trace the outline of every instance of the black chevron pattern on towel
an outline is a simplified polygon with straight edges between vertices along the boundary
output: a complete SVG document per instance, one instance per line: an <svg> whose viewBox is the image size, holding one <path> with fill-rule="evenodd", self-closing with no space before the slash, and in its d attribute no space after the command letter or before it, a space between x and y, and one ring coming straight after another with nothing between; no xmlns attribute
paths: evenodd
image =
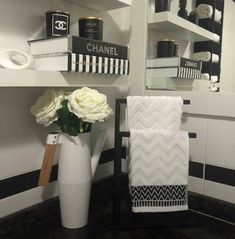
<svg viewBox="0 0 235 239"><path fill-rule="evenodd" d="M141 205L139 206L144 206L141 204L137 204L134 202L146 202L150 202L156 206L166 206L185 205L187 202L187 190L186 185L164 185L160 186L131 186L130 188L130 192L132 200L132 201L135 205L136 206ZM157 204L152 201L158 202ZM150 205L147 203L146 206ZM163 202L165 203L160 203Z"/></svg>

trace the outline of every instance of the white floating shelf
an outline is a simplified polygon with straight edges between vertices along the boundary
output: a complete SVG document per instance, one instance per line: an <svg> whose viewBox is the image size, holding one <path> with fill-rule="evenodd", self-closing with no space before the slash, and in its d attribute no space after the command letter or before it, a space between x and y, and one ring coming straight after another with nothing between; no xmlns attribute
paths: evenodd
<svg viewBox="0 0 235 239"><path fill-rule="evenodd" d="M150 29L155 29L163 33L167 34L172 35L180 39L192 42L213 40L214 38L214 33L211 32L203 28L184 19L170 12L159 12L161 13L149 14L148 25Z"/></svg>
<svg viewBox="0 0 235 239"><path fill-rule="evenodd" d="M121 8L129 6L132 4L132 0L64 0L64 1L90 9L98 11L106 11Z"/></svg>
<svg viewBox="0 0 235 239"><path fill-rule="evenodd" d="M82 86L99 87L103 87L103 86L107 87L128 86L128 76L120 75L115 75L95 74L89 73L67 72L62 73L60 72L45 71L27 70L18 70L0 69L0 87L78 87Z"/></svg>

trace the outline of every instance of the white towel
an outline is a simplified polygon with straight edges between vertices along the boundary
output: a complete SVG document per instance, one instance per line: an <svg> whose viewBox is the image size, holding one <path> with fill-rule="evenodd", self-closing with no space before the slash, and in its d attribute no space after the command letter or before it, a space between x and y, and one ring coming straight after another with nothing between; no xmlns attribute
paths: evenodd
<svg viewBox="0 0 235 239"><path fill-rule="evenodd" d="M130 190L132 202L132 212L148 212L179 211L188 209L187 198L188 171L189 155L189 146L188 133L181 131L157 130L151 129L140 129L142 130L130 129L130 154L131 158L130 163L130 171L129 176Z"/></svg>
<svg viewBox="0 0 235 239"><path fill-rule="evenodd" d="M175 97L161 96L157 97L153 96L127 96L127 106L129 129L143 129L147 128L154 129L159 129L178 130L180 129L182 112L183 101L181 97Z"/></svg>
<svg viewBox="0 0 235 239"><path fill-rule="evenodd" d="M210 74L208 73L205 73L201 74L201 80L208 80L209 82L210 78Z"/></svg>
<svg viewBox="0 0 235 239"><path fill-rule="evenodd" d="M211 77L209 73L204 73L202 74L201 75L201 79L204 80L208 80L209 82L209 80L213 83L219 82L218 81L218 76L216 75L211 75Z"/></svg>
<svg viewBox="0 0 235 239"><path fill-rule="evenodd" d="M196 9L196 13L198 14L199 19L204 19L211 18L213 15L213 7L211 5L205 4L199 4ZM220 22L222 15L220 11L215 8L214 21L219 22Z"/></svg>
<svg viewBox="0 0 235 239"><path fill-rule="evenodd" d="M221 42L220 41L220 36L218 34L214 33L213 36L213 41L217 43Z"/></svg>
<svg viewBox="0 0 235 239"><path fill-rule="evenodd" d="M203 51L195 53L194 53L193 57L195 61L196 60L206 62L210 62L208 61L212 60L212 62L217 63L219 62L219 56L216 54L212 53L208 51Z"/></svg>
<svg viewBox="0 0 235 239"><path fill-rule="evenodd" d="M218 92L219 91L219 87L215 86L211 86L210 89L211 92Z"/></svg>
<svg viewBox="0 0 235 239"><path fill-rule="evenodd" d="M214 83L218 82L218 76L216 75L212 75L210 80L213 84Z"/></svg>

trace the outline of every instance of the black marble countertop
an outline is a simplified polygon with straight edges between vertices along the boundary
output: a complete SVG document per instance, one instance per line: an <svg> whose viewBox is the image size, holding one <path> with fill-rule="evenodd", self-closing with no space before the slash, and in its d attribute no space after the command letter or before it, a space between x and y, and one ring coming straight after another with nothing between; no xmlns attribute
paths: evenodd
<svg viewBox="0 0 235 239"><path fill-rule="evenodd" d="M191 210L185 212L167 213L160 213L146 216L142 214L134 215L131 213L128 193L123 193L122 210L121 219L118 224L114 223L112 219L112 182L110 178L94 185L92 189L91 204L90 209L89 222L87 226L83 228L74 230L63 228L61 225L58 199L53 199L14 215L0 220L0 239L110 239L163 239L235 239L235 225L218 220L195 212Z"/></svg>

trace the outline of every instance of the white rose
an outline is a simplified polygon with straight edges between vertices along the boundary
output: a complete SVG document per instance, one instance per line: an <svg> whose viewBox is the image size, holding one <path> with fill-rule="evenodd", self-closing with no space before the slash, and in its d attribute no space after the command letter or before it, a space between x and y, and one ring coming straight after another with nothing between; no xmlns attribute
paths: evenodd
<svg viewBox="0 0 235 239"><path fill-rule="evenodd" d="M61 102L63 101L64 97L63 91L58 91L50 89L47 89L44 94L38 98L34 105L31 108L31 112L36 118L37 123L41 124L45 126L49 126L52 123L58 119L56 111L60 108L61 108Z"/></svg>
<svg viewBox="0 0 235 239"><path fill-rule="evenodd" d="M80 118L84 121L92 123L94 123L97 121L103 121L106 117L112 113L112 110L107 103L107 99L105 95L100 93L96 90L85 87L82 88L77 90L71 93L71 94L68 98L69 103L68 104L69 111L73 113L79 118Z"/></svg>

